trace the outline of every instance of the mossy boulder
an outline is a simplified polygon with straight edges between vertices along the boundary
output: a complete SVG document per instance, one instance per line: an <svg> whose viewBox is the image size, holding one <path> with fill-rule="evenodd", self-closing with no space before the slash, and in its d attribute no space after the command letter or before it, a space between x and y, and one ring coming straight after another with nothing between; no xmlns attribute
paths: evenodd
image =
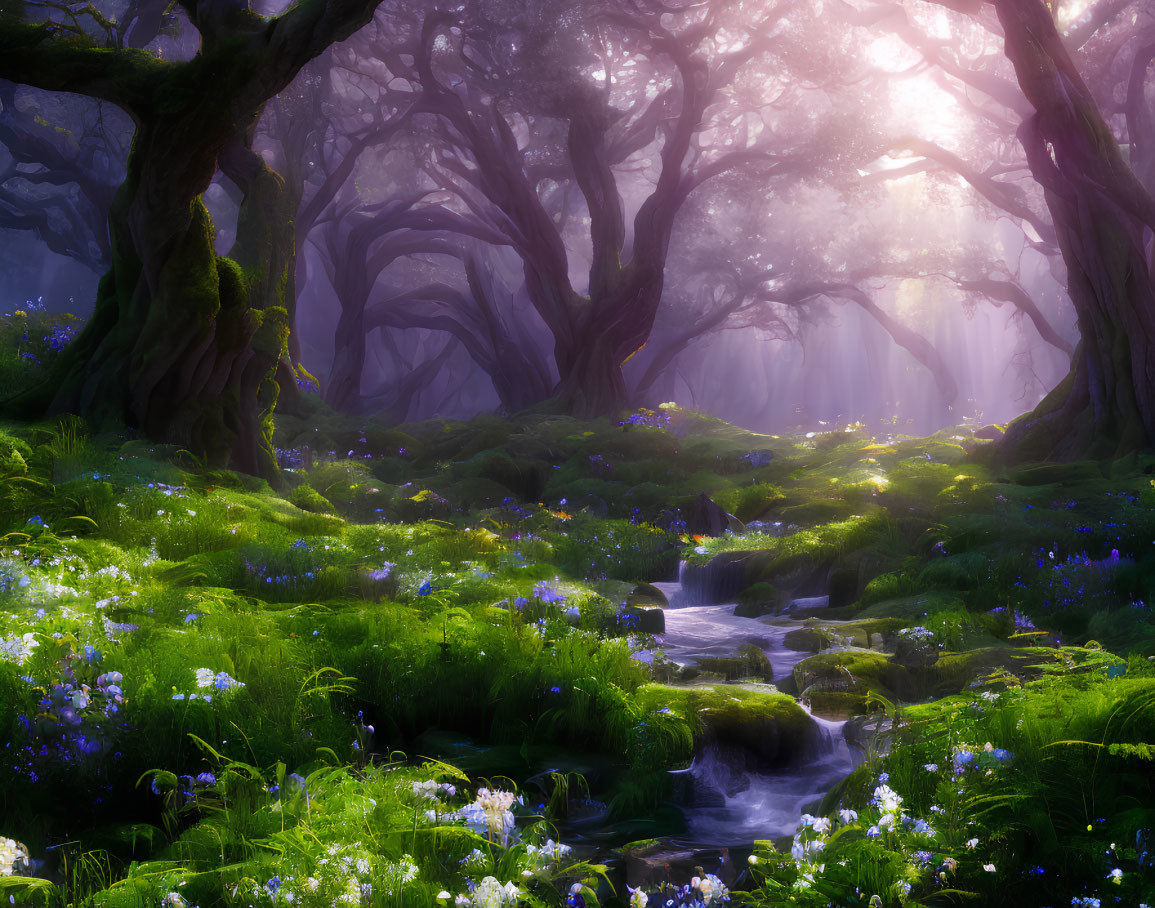
<svg viewBox="0 0 1155 908"><path fill-rule="evenodd" d="M613 579L600 581L592 586L598 594L616 605L625 605L637 586L631 582Z"/></svg>
<svg viewBox="0 0 1155 908"><path fill-rule="evenodd" d="M336 511L332 503L309 484L303 484L292 490L288 497L290 501L300 509L315 513L335 513Z"/></svg>
<svg viewBox="0 0 1155 908"><path fill-rule="evenodd" d="M817 654L830 646L828 636L819 626L809 627L794 628L783 637L783 643L785 647L796 652L805 652Z"/></svg>
<svg viewBox="0 0 1155 908"><path fill-rule="evenodd" d="M627 597L627 604L631 605L667 607L669 603L665 594L657 587L648 583L637 583Z"/></svg>
<svg viewBox="0 0 1155 908"><path fill-rule="evenodd" d="M862 505L841 498L835 499L816 498L802 503L785 506L777 512L777 516L784 522L801 526L811 526L844 520L861 511Z"/></svg>
<svg viewBox="0 0 1155 908"><path fill-rule="evenodd" d="M1022 647L996 646L976 649L960 653L943 653L922 679L928 695L941 696L959 692L977 682L1002 675L1012 676L1024 681L1031 680L1041 676L1046 665L1055 663L1061 659L1062 650L1046 647Z"/></svg>
<svg viewBox="0 0 1155 908"><path fill-rule="evenodd" d="M364 428L364 435L358 437L365 437L369 448L375 453L391 457L412 458L419 457L422 453L422 443L414 436L402 431L385 427L375 423L371 423Z"/></svg>
<svg viewBox="0 0 1155 908"><path fill-rule="evenodd" d="M541 499L546 487L548 466L542 462L528 459L513 458L503 452L485 451L457 466L457 471L464 476L481 478L500 485L522 501L537 501Z"/></svg>
<svg viewBox="0 0 1155 908"><path fill-rule="evenodd" d="M645 514L649 514L660 509L665 505L669 495L668 487L652 482L643 482L629 488L624 497L624 502L631 510L635 508Z"/></svg>
<svg viewBox="0 0 1155 908"><path fill-rule="evenodd" d="M867 650L881 648L886 637L907 624L904 620L896 618L874 618L843 621L826 621L810 618L805 626L787 634L784 640L787 646L798 651L818 652L835 645L844 645Z"/></svg>
<svg viewBox="0 0 1155 908"><path fill-rule="evenodd" d="M692 602L709 604L734 601L740 591L750 584L747 578L747 560L756 553L744 551L731 551L718 554L705 564L687 564L682 572L683 587Z"/></svg>
<svg viewBox="0 0 1155 908"><path fill-rule="evenodd" d="M747 587L738 595L738 603L734 611L735 616L752 618L756 618L776 612L781 603L781 597L777 588L770 583L760 582Z"/></svg>
<svg viewBox="0 0 1155 908"><path fill-rule="evenodd" d="M919 574L918 583L921 587L927 589L938 588L964 590L974 589L987 579L991 569L992 559L982 552L965 552L960 554L939 558L929 563Z"/></svg>
<svg viewBox="0 0 1155 908"><path fill-rule="evenodd" d="M390 516L396 520L410 523L434 519L447 519L452 514L452 506L446 498L431 489L415 489L411 486L401 490L398 496L394 498L390 506Z"/></svg>
<svg viewBox="0 0 1155 908"><path fill-rule="evenodd" d="M664 611L661 606L655 605L628 604L622 609L621 617L624 624L632 631L648 634L663 634L666 628Z"/></svg>
<svg viewBox="0 0 1155 908"><path fill-rule="evenodd" d="M728 512L734 514L739 520L746 522L763 518L785 501L785 495L782 489L776 485L756 482L750 485L726 489L718 492L714 497L718 504Z"/></svg>
<svg viewBox="0 0 1155 908"><path fill-rule="evenodd" d="M678 687L652 684L641 687L637 694L639 702L647 711L668 708L692 722L698 730L695 740L697 750L713 745L726 750L736 763L754 771L780 768L800 762L814 752L818 738L818 726L793 697L779 692L769 685L688 686Z"/></svg>
<svg viewBox="0 0 1155 908"><path fill-rule="evenodd" d="M893 663L887 656L875 652L859 650L847 650L836 652L828 652L809 657L795 666L793 676L800 697L809 700L816 711L849 714L867 712L867 697L872 693L878 693L890 700L909 699L915 690L913 682L906 669Z"/></svg>
<svg viewBox="0 0 1155 908"><path fill-rule="evenodd" d="M916 620L938 611L952 611L965 610L965 606L961 599L943 592L931 592L878 600L857 612L858 618L898 618L907 621Z"/></svg>
<svg viewBox="0 0 1155 908"><path fill-rule="evenodd" d="M769 684L774 681L774 672L772 664L762 649L752 644L744 644L738 648L737 655L730 657L710 657L697 659L697 667L700 673L706 673L719 676L728 681L748 679L756 679Z"/></svg>
<svg viewBox="0 0 1155 908"><path fill-rule="evenodd" d="M751 553L745 562L745 580L747 584L770 583L780 591L779 602L788 602L793 599L825 595L827 588L827 578L835 555L824 547L815 546L810 548L797 547L780 550L762 550Z"/></svg>

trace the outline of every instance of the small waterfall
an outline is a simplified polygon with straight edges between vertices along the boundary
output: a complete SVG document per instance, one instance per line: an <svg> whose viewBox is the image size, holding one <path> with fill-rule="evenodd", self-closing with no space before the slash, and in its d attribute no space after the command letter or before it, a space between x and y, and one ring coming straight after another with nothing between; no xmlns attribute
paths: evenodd
<svg viewBox="0 0 1155 908"><path fill-rule="evenodd" d="M703 605L735 602L738 595L746 585L746 561L750 552L725 552L716 556L704 565L699 565L682 562L679 569L679 581L683 587L685 605Z"/></svg>
<svg viewBox="0 0 1155 908"><path fill-rule="evenodd" d="M838 782L854 768L851 754L843 733L843 722L812 717L816 725L812 751L796 765L773 773L747 771L725 749L712 746L702 749L689 768L676 775L676 786L686 805L687 831L684 837L687 842L739 846L755 839L770 839L793 834L803 813L815 809L818 801Z"/></svg>
<svg viewBox="0 0 1155 908"><path fill-rule="evenodd" d="M657 581L650 584L660 590L665 596L667 600L667 608L674 609L684 607L691 604L684 589L683 576L687 562L681 561L679 565L678 581Z"/></svg>

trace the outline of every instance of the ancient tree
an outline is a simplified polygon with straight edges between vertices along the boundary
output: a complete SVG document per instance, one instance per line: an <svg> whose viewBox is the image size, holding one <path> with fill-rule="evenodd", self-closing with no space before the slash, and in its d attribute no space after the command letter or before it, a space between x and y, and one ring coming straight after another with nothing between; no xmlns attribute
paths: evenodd
<svg viewBox="0 0 1155 908"><path fill-rule="evenodd" d="M275 231L248 234L241 262L215 255L211 222L200 197L223 160L243 184L242 223L266 222L260 212L276 206L282 182L276 173L255 165L249 154L253 126L267 101L284 88L307 62L369 21L375 0L306 0L271 20L252 13L244 3L211 3L187 0L180 5L202 40L195 58L182 62L164 60L144 50L111 46L54 22L33 24L14 17L0 18L0 78L49 90L74 92L111 102L128 113L136 127L126 179L116 194L110 221L112 266L103 279L93 316L44 384L22 398L5 403L5 412L28 415L72 409L96 423L129 424L153 438L181 445L207 462L272 476L277 472L271 444L272 414L278 395L277 368L286 355L289 326L286 306L292 269Z"/></svg>
<svg viewBox="0 0 1155 908"><path fill-rule="evenodd" d="M747 165L786 169L789 165L755 140L728 92L746 65L769 50L774 26L789 5L755 10L742 5L579 2L511 3L467 3L458 14L432 10L421 22L412 53L389 62L390 76L419 88L422 96L417 120L429 141L428 173L438 187L453 193L463 217L499 234L521 259L527 295L551 334L559 381L555 392L563 409L586 416L613 412L628 401L621 368L648 340L662 296L670 237L682 205L695 188L716 175Z"/></svg>
<svg viewBox="0 0 1155 908"><path fill-rule="evenodd" d="M1071 374L1035 410L1013 423L1005 441L1011 452L1022 457L1109 455L1155 444L1155 283L1152 276L1151 240L1155 233L1155 201L1125 159L1042 0L998 0L995 7L1005 35L1006 54L1015 68L1020 86L1035 112L1024 119L1018 133L1035 178L1042 186L1068 273L1068 289L1077 314L1081 340L1073 358ZM1149 58L1138 68L1145 82Z"/></svg>

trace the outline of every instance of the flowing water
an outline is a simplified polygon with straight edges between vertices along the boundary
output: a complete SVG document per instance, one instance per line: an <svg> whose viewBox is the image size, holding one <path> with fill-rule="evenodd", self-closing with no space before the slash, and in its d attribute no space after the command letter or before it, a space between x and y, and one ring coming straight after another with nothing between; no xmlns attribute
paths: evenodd
<svg viewBox="0 0 1155 908"><path fill-rule="evenodd" d="M779 619L764 620L734 616L734 604L671 607L665 611L666 632L658 637L661 649L667 658L682 665L697 664L701 659L735 656L742 645L754 644L765 652L773 668L774 680L779 681L791 675L794 665L811 654L788 649L783 640L789 632L802 626L802 622Z"/></svg>
<svg viewBox="0 0 1155 908"><path fill-rule="evenodd" d="M851 753L843 734L843 722L814 717L819 729L813 750L799 765L770 773L754 773L736 770L724 752L711 748L699 753L690 768L680 774L687 778L683 785L689 789L683 809L687 823L686 833L676 839L687 844L733 847L749 846L756 839L773 839L793 834L803 813L815 809L818 801L854 767Z"/></svg>
<svg viewBox="0 0 1155 908"><path fill-rule="evenodd" d="M686 818L686 832L670 840L674 847L748 847L755 839L769 839L792 835L803 812L813 808L830 789L854 768L855 761L843 733L844 722L812 715L816 727L809 750L797 765L771 772L751 772L724 750L709 747L698 753L690 767L675 774L675 798ZM666 596L670 606L665 611L666 632L656 638L665 657L681 665L695 665L702 659L736 656L740 647L749 643L761 648L771 663L774 679L780 682L790 677L796 664L811 654L787 648L785 638L790 631L804 626L804 622L786 617L745 618L733 615L735 604L694 604L681 583L664 582L655 584ZM794 602L786 612L818 608L825 604L823 596Z"/></svg>

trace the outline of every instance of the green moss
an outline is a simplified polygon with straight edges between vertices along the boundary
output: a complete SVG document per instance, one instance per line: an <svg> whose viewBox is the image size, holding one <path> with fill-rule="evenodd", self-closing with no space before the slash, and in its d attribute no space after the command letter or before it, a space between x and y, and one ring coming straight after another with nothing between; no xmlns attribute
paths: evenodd
<svg viewBox="0 0 1155 908"><path fill-rule="evenodd" d="M850 650L836 652L820 653L797 664L794 669L794 681L800 697L810 700L813 708L820 712L839 703L841 713L849 702L854 704L853 712L868 712L868 696L873 693L881 694L889 700L911 699L915 692L914 682L907 670L891 661L886 655L871 651ZM838 698L830 699L830 694L836 694Z"/></svg>
<svg viewBox="0 0 1155 908"><path fill-rule="evenodd" d="M1026 486L1035 486L1057 484L1071 486L1086 482L1097 482L1104 478L1103 465L1097 461L1079 461L1077 462L1029 464L1018 467L1008 472L1008 479L1015 484Z"/></svg>
<svg viewBox="0 0 1155 908"><path fill-rule="evenodd" d="M462 480L447 487L444 491L444 496L454 509L492 508L500 506L504 501L515 497L513 491L500 483L486 477L475 477Z"/></svg>
<svg viewBox="0 0 1155 908"><path fill-rule="evenodd" d="M715 501L725 510L745 522L761 518L785 500L785 494L780 487L766 483L756 483L756 484L722 490L715 497Z"/></svg>
<svg viewBox="0 0 1155 908"><path fill-rule="evenodd" d="M636 696L643 709L653 712L666 707L698 728L698 736L712 743L751 753L765 766L780 766L795 762L811 751L814 743L815 723L793 698L767 685L744 685L672 687L663 685L647 685L639 689Z"/></svg>
<svg viewBox="0 0 1155 908"><path fill-rule="evenodd" d="M217 257L216 262L219 298L222 309L241 309L247 304L247 284L242 268L235 260L225 257Z"/></svg>
<svg viewBox="0 0 1155 908"><path fill-rule="evenodd" d="M293 490L289 496L289 500L299 508L306 511L321 513L334 513L335 509L331 503L311 486L307 484L302 484Z"/></svg>
<svg viewBox="0 0 1155 908"><path fill-rule="evenodd" d="M727 681L750 679L761 681L768 684L774 682L774 671L772 665L762 648L749 644L739 646L737 655L730 657L713 657L698 659L697 666L700 672L720 676Z"/></svg>

